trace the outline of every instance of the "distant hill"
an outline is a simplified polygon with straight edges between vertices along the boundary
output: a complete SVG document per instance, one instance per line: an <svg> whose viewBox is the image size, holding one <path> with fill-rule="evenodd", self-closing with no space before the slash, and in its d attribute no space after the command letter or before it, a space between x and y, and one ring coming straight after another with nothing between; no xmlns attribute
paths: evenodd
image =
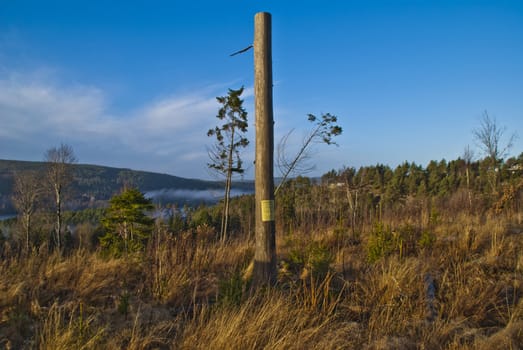
<svg viewBox="0 0 523 350"><path fill-rule="evenodd" d="M69 205L74 208L78 208L103 205L111 196L120 191L126 183L137 187L148 196L163 203L176 203L180 205L197 205L203 202L208 203L216 202L222 194L223 184L218 181L209 181L194 179L190 179L164 174L120 168L83 164L76 164L74 172L74 182L71 189L73 195ZM30 170L34 170L45 173L45 163L13 160L0 160L0 214L13 212L10 198L12 194L14 174ZM232 188L238 194L254 192L254 185L252 181L237 181Z"/></svg>

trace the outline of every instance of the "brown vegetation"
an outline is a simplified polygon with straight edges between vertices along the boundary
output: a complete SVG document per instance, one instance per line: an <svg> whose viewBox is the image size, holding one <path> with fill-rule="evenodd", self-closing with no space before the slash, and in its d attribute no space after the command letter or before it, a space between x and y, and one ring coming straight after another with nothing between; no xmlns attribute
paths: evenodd
<svg viewBox="0 0 523 350"><path fill-rule="evenodd" d="M159 224L145 255L117 259L80 249L66 256L49 252L45 245L28 257L16 257L5 251L0 267L0 348L25 349L98 349L102 348L151 349L301 349L308 348L327 349L350 348L383 349L518 349L523 345L523 225L521 213L506 215L474 215L461 213L431 223L432 240L422 241L424 227L414 224L407 229L398 222L390 222L392 247L387 253L370 262L368 252L378 228L370 225L363 227L358 240L349 239L352 234L325 226L306 232L279 235L278 244L280 273L277 286L269 290L250 292L248 282L253 243L247 238L236 238L224 244L216 242L207 226L173 236Z"/></svg>
<svg viewBox="0 0 523 350"><path fill-rule="evenodd" d="M523 181L522 155L506 162L497 170L486 162L431 162L426 169L406 162L393 170L385 166L366 167L359 170L349 168L325 174L320 185L302 177L286 182L276 196L276 221L278 264L278 282L273 286L255 289L251 287L254 252L254 196L242 196L231 201L230 234L225 242L220 239L222 204L177 213L166 222L152 223L137 249L118 255L118 245L111 251L97 240L110 232L110 226L101 224L111 210L101 211L100 216L85 212L85 219L67 223L71 230L59 251L48 236L54 225L37 215L29 246L23 229L14 225L0 238L0 349L370 349L523 349ZM489 183L489 176L498 172L497 181Z"/></svg>

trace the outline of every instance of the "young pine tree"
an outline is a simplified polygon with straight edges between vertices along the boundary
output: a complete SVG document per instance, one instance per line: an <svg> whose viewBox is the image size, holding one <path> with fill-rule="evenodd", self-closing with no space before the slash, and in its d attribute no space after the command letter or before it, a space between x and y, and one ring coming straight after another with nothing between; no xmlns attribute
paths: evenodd
<svg viewBox="0 0 523 350"><path fill-rule="evenodd" d="M217 97L217 101L222 105L218 112L217 118L224 123L220 126L217 126L207 132L208 137L216 137L216 142L209 151L210 163L208 163L208 167L216 172L220 175L225 177L225 184L224 205L222 216L220 238L223 242L227 236L232 179L234 174L242 174L244 171L240 154L240 150L248 146L249 142L245 135L248 127L247 117L247 113L243 106L243 101L240 97L244 90L242 86L239 90L229 89L228 96Z"/></svg>
<svg viewBox="0 0 523 350"><path fill-rule="evenodd" d="M109 205L102 220L102 225L105 231L105 235L99 239L103 248L109 251L111 255L118 256L143 251L145 244L153 229L154 221L151 217L147 216L147 212L153 210L154 207L150 199L145 198L143 194L137 189L132 188L124 190L121 194L113 196L110 200Z"/></svg>

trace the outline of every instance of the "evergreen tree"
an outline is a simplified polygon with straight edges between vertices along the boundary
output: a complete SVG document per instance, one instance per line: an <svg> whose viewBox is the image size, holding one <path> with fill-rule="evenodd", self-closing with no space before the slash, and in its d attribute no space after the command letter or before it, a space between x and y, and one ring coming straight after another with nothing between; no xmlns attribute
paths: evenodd
<svg viewBox="0 0 523 350"><path fill-rule="evenodd" d="M143 194L137 189L132 188L123 191L121 194L113 196L110 200L109 205L102 220L102 224L106 234L100 238L101 245L111 253L111 255L120 256L122 253L126 255L130 253L142 251L153 229L154 220L146 214L155 208L150 199L145 198Z"/></svg>
<svg viewBox="0 0 523 350"><path fill-rule="evenodd" d="M240 149L248 146L249 142L245 135L248 127L247 117L247 113L243 106L243 101L240 97L244 90L242 86L239 90L229 89L228 96L217 97L217 100L222 106L219 111L217 117L223 124L207 131L207 137L216 136L216 142L213 147L209 151L209 155L211 162L207 164L209 168L214 170L225 177L225 190L220 237L222 241L226 239L228 228L230 201L230 194L232 183L232 178L234 174L242 174L244 171L240 154Z"/></svg>

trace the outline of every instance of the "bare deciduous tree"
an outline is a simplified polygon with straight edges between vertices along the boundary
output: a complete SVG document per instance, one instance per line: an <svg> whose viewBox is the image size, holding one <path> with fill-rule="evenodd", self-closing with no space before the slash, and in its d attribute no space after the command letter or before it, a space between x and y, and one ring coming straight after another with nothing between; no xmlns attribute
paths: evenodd
<svg viewBox="0 0 523 350"><path fill-rule="evenodd" d="M507 130L506 126L500 127L495 118L491 119L486 110L480 121L480 126L476 129L473 130L473 135L478 145L486 156L489 164L489 173L488 180L491 186L493 193L497 193L499 176L498 166L503 160L512 146L517 134L512 132L505 144L501 142Z"/></svg>
<svg viewBox="0 0 523 350"><path fill-rule="evenodd" d="M471 148L467 145L464 150L463 157L466 167L466 177L467 189L469 204L469 209L473 208L472 207L472 195L470 187L470 166L474 158L474 151L470 149Z"/></svg>
<svg viewBox="0 0 523 350"><path fill-rule="evenodd" d="M39 180L41 176L35 171L28 170L14 175L14 186L12 198L13 203L18 213L19 219L21 221L25 237L25 247L27 254L30 251L32 223L33 215L36 210L37 202L42 192L42 187Z"/></svg>
<svg viewBox="0 0 523 350"><path fill-rule="evenodd" d="M480 121L480 126L472 131L475 140L486 156L492 161L494 165L498 164L508 153L514 142L517 136L516 133L512 133L505 144L502 144L502 139L508 129L505 126L501 127L497 124L496 118L490 118L486 110Z"/></svg>
<svg viewBox="0 0 523 350"><path fill-rule="evenodd" d="M60 250L62 247L62 215L64 192L71 183L73 179L73 165L78 161L71 146L63 143L58 148L54 147L47 150L44 155L44 160L47 164L47 177L54 201L55 221L55 236L57 248Z"/></svg>
<svg viewBox="0 0 523 350"><path fill-rule="evenodd" d="M333 137L340 135L343 129L337 124L337 117L327 113L318 118L310 113L307 120L315 124L313 128L303 139L301 147L295 156L291 159L287 159L286 152L288 139L293 131L292 130L282 138L277 147L277 164L282 176L281 180L275 191L276 194L290 175L298 173L303 174L312 171L315 167L308 162L311 159L310 146L315 143L324 143L328 145L332 144L337 145L336 141L333 141Z"/></svg>

